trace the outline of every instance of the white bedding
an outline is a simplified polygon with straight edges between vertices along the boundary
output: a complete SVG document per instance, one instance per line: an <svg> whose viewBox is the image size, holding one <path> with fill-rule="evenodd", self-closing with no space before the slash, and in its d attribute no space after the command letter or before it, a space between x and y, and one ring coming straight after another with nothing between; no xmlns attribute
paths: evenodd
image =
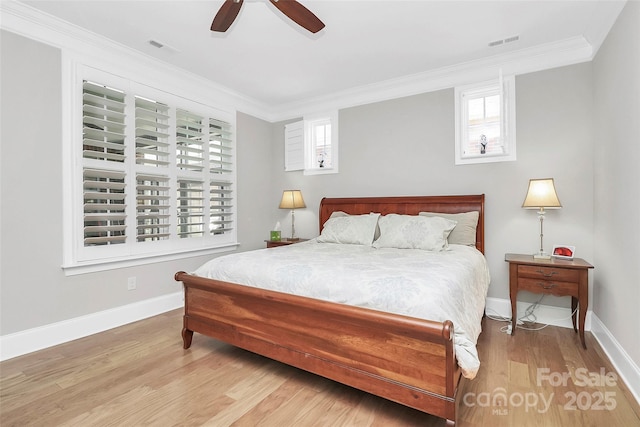
<svg viewBox="0 0 640 427"><path fill-rule="evenodd" d="M485 257L474 248L460 245L449 245L449 251L435 252L413 249L376 248L360 245L319 243L313 240L292 245L233 254L212 259L194 272L198 276L336 302L437 321L451 320L454 325L454 342L458 363L465 378L474 378L480 365L475 345L481 330L481 323L490 277Z"/></svg>

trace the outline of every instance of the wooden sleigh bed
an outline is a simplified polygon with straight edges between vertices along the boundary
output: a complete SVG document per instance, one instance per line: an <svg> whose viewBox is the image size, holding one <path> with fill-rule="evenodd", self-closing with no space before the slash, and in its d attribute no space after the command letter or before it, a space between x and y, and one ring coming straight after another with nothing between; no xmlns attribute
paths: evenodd
<svg viewBox="0 0 640 427"><path fill-rule="evenodd" d="M174 279L183 282L185 293L184 323L182 333L184 348L190 348L194 331L233 345L447 420L447 425L456 425L456 393L461 375L457 362L453 341L453 323L449 321L439 322L414 318L204 278L178 271ZM319 214L320 230L333 211L341 211L351 214L366 214L372 212L416 215L424 211L445 213L480 212L476 234L476 248L484 254L484 195L436 196L365 198L325 198L321 201Z"/></svg>

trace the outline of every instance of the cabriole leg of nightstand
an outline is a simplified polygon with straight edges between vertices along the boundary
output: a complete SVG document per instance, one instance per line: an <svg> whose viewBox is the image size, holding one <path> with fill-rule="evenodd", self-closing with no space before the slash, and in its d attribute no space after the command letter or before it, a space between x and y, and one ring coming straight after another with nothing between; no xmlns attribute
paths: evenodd
<svg viewBox="0 0 640 427"><path fill-rule="evenodd" d="M585 336L584 338L585 320L588 307L588 269L584 269L580 271L579 286L579 297L578 295L579 303L578 301L579 309L578 317L579 333L580 337L583 348L586 349Z"/></svg>
<svg viewBox="0 0 640 427"><path fill-rule="evenodd" d="M586 304L579 304L579 333L581 342L584 349L587 349L585 341L584 330L586 314Z"/></svg>
<svg viewBox="0 0 640 427"><path fill-rule="evenodd" d="M578 298L572 296L571 299L571 305L572 319L573 327L575 332L578 332L577 323L576 324L577 314L576 310L578 306Z"/></svg>

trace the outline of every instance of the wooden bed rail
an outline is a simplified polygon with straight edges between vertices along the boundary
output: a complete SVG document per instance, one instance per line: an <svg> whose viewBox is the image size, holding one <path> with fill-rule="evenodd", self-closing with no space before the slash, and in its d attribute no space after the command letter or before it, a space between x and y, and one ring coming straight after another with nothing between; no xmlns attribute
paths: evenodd
<svg viewBox="0 0 640 427"><path fill-rule="evenodd" d="M392 314L208 279L179 272L174 277L185 284L185 311L183 333L184 347L189 348L194 330L242 348L420 410L449 419L455 419L455 390L461 374L456 367L453 343L453 324L449 321L441 323Z"/></svg>

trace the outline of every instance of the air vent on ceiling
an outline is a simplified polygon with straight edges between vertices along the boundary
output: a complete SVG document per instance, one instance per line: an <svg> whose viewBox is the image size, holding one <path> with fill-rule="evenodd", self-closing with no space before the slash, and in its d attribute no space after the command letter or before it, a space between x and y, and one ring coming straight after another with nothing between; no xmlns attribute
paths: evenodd
<svg viewBox="0 0 640 427"><path fill-rule="evenodd" d="M152 39L147 41L149 42L147 43L154 47L160 49L165 52L175 53L179 52L177 49L165 43L158 40Z"/></svg>
<svg viewBox="0 0 640 427"><path fill-rule="evenodd" d="M488 44L489 47L493 47L517 41L518 41L520 36L516 35L514 36L508 37L504 39L496 40L489 43Z"/></svg>
<svg viewBox="0 0 640 427"><path fill-rule="evenodd" d="M154 40L149 40L149 44L157 48L161 48L164 47L164 44L158 41Z"/></svg>

